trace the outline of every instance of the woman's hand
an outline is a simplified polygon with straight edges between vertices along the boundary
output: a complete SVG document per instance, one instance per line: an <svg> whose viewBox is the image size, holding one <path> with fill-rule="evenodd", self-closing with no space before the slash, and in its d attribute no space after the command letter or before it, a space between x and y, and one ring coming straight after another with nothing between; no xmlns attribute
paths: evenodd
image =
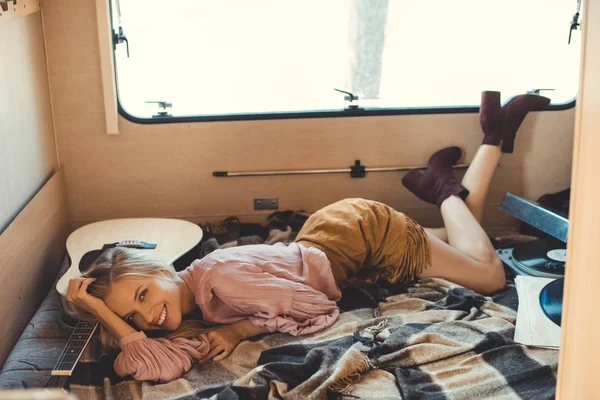
<svg viewBox="0 0 600 400"><path fill-rule="evenodd" d="M206 361L214 357L214 361L219 361L229 356L241 341L265 333L269 332L267 328L255 326L249 319L243 319L228 325L225 325L214 328L207 333L210 342L211 350L200 362Z"/></svg>
<svg viewBox="0 0 600 400"><path fill-rule="evenodd" d="M98 312L107 306L103 300L89 294L87 291L89 284L93 282L96 278L89 278L77 277L79 278L74 278L69 281L66 297L67 300L85 310L96 317Z"/></svg>
<svg viewBox="0 0 600 400"><path fill-rule="evenodd" d="M210 352L200 361L203 362L212 359L214 356L214 361L219 361L229 356L241 341L242 337L237 329L232 325L223 325L225 326L220 326L213 329L207 333L210 343Z"/></svg>

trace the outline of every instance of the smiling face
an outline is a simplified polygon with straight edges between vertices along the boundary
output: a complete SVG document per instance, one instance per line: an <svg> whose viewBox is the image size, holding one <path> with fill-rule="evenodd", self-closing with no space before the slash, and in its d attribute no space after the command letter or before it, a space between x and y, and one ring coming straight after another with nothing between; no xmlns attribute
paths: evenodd
<svg viewBox="0 0 600 400"><path fill-rule="evenodd" d="M110 291L104 300L108 307L119 316L135 327L142 330L176 330L182 320L182 296L180 288L174 280L167 277L147 276L148 277L126 276L111 284Z"/></svg>

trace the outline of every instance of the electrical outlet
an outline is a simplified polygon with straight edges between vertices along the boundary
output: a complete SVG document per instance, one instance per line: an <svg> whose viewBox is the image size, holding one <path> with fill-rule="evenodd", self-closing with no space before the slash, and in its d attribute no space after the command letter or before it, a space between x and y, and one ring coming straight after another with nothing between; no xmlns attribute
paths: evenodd
<svg viewBox="0 0 600 400"><path fill-rule="evenodd" d="M278 202L278 198L255 198L254 201L254 210L277 210L279 207Z"/></svg>

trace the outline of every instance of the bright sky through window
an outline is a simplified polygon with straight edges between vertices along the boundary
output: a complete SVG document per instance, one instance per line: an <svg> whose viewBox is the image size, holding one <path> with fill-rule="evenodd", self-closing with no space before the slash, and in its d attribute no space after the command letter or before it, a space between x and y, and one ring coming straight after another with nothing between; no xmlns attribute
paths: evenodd
<svg viewBox="0 0 600 400"><path fill-rule="evenodd" d="M121 25L131 47L128 59L125 44L117 45L116 60L119 99L123 108L134 117L149 118L159 110L157 106L146 101L166 101L173 104L168 111L174 116L192 116L341 110L349 105L335 87L359 95L358 106L369 108L439 107L478 106L481 90L500 90L504 99L534 89L555 89L541 92L556 104L569 102L576 96L579 77L580 31L574 31L571 44L567 44L569 24L577 5L576 0L431 0L427 1L381 0L290 1L286 0L120 0ZM113 0L113 26L118 29L117 6Z"/></svg>

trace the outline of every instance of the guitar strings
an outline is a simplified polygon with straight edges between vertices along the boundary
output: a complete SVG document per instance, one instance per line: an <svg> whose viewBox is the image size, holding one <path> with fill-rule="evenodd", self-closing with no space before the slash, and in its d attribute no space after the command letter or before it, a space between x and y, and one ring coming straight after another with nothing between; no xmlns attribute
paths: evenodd
<svg viewBox="0 0 600 400"><path fill-rule="evenodd" d="M67 357L74 356L78 357L82 350L83 352L83 347L77 349L77 353L69 354L69 350L74 351L74 347L72 343L78 340L72 340L70 337L68 343L58 359L56 370L70 370L74 367L72 365L75 360L66 360ZM81 328L77 335L89 335L91 332L91 330L87 328ZM74 331L71 337L72 337L77 333ZM70 368L63 368L68 367Z"/></svg>
<svg viewBox="0 0 600 400"><path fill-rule="evenodd" d="M70 361L65 361L65 358L71 356L79 356L79 353L84 349L79 347L77 354L68 354L69 349L74 350L72 343L81 341L86 343L86 340L76 340L72 338L76 335L81 335L88 336L93 330L89 328L77 328L77 326L68 341L67 345L61 354L57 363L57 370L66 370L68 369L63 368L65 363L67 367L76 360ZM69 369L68 370L72 370L72 365Z"/></svg>
<svg viewBox="0 0 600 400"><path fill-rule="evenodd" d="M69 338L68 342L60 356L55 367L55 370L64 371L72 371L76 362L82 354L86 344L97 327L97 323L93 322L85 322L79 321L74 330ZM87 338L84 340L78 340L74 338L78 336ZM74 346L73 343L77 342L81 342L83 344ZM74 357L74 360L66 360L67 357ZM71 350L71 354L69 354L69 350Z"/></svg>

